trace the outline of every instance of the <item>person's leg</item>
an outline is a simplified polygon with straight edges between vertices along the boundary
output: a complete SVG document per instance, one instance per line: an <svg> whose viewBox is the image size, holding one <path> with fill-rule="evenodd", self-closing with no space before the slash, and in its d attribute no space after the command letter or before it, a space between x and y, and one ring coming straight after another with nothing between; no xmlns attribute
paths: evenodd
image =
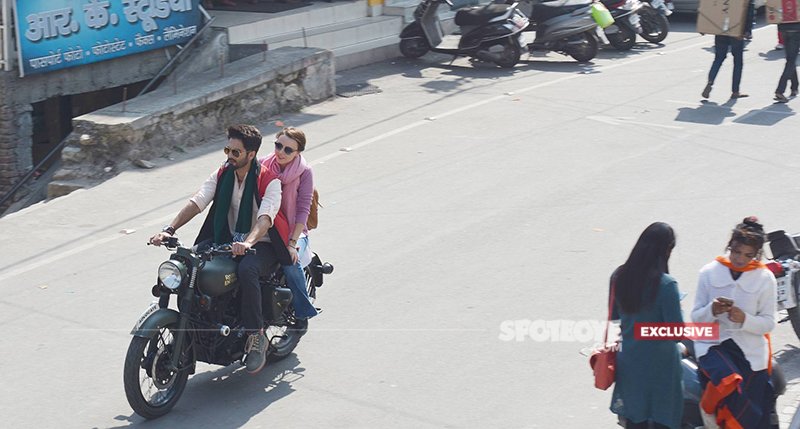
<svg viewBox="0 0 800 429"><path fill-rule="evenodd" d="M796 64L798 53L800 50L800 32L791 32L788 36L791 40L786 47L786 59L787 63L786 66L790 67L790 71L788 75L787 79L791 81L791 85L792 95L797 95L798 87L798 78Z"/></svg>
<svg viewBox="0 0 800 429"><path fill-rule="evenodd" d="M241 296L241 311L245 330L249 335L246 348L247 357L245 362L247 371L254 374L261 370L266 362L267 341L263 331L264 323L262 308L262 295L259 280L276 260L274 252L268 243L258 243L253 247L256 251L256 255L244 255L239 262L237 273Z"/></svg>
<svg viewBox="0 0 800 429"><path fill-rule="evenodd" d="M727 55L729 44L729 38L725 36L715 36L715 57L708 75L708 82L702 94L704 98L707 98L710 94L711 89L718 73Z"/></svg>
<svg viewBox="0 0 800 429"><path fill-rule="evenodd" d="M282 267L286 278L286 282L293 295L292 300L296 317L302 319L314 317L318 314L316 309L310 299L306 287L305 274L303 268L299 262L292 265L283 265ZM307 248L308 242L307 237L302 237L298 242L298 247L301 247L297 254L303 254Z"/></svg>
<svg viewBox="0 0 800 429"><path fill-rule="evenodd" d="M708 75L708 82L702 93L703 98L708 98L717 75L727 55L729 43L729 38L724 36L715 36L715 43L714 47L715 53L715 57Z"/></svg>
<svg viewBox="0 0 800 429"><path fill-rule="evenodd" d="M747 16L747 20L745 26L744 35L744 39L748 40L752 38L752 29L754 28L756 21L755 23L756 18L754 1L750 0L748 7Z"/></svg>
<svg viewBox="0 0 800 429"><path fill-rule="evenodd" d="M734 68L733 66L732 89L732 98L736 98L746 96L740 92L740 85L743 68L743 59L744 41L740 39L733 39L731 45L731 51L733 58Z"/></svg>
<svg viewBox="0 0 800 429"><path fill-rule="evenodd" d="M783 101L785 100L784 93L788 82L796 67L795 63L797 55L797 50L798 48L794 32L783 32L782 36L784 40L786 62L776 90L776 99Z"/></svg>

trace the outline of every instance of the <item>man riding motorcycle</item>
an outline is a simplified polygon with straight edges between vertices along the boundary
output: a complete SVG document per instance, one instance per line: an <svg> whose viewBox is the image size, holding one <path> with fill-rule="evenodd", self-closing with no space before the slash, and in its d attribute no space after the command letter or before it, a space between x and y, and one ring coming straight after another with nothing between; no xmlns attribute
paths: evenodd
<svg viewBox="0 0 800 429"><path fill-rule="evenodd" d="M171 222L149 240L153 245L160 245L178 229L204 210L211 203L211 207L195 243L199 246L211 243L219 244L232 243L232 254L241 257L237 273L242 295L241 300L241 311L245 329L249 335L245 349L246 357L245 363L247 371L252 374L258 373L265 365L268 342L264 334L264 321L259 277L267 275L267 271L279 258L283 259L287 256L280 253L280 249L286 252L284 243L273 246L272 242L285 241L288 235L288 222L279 212L281 201L281 183L274 174L261 167L256 158L262 139L260 131L254 126L241 124L230 126L227 131L227 146L223 149L228 159L222 167L214 171ZM255 254L247 251L255 248Z"/></svg>

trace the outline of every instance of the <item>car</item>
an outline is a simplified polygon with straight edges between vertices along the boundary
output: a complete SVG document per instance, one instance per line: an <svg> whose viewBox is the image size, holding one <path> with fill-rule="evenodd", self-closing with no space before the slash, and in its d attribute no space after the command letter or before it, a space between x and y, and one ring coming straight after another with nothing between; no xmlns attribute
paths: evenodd
<svg viewBox="0 0 800 429"><path fill-rule="evenodd" d="M674 12L689 13L696 13L698 10L699 0L672 0L674 7ZM760 8L765 6L767 0L755 0L755 5L756 9Z"/></svg>

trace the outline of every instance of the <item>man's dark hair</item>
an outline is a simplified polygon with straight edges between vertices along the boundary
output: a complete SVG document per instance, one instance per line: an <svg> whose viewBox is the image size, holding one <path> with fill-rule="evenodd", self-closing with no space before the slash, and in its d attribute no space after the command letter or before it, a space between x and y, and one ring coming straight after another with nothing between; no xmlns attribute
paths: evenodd
<svg viewBox="0 0 800 429"><path fill-rule="evenodd" d="M255 126L244 124L239 124L228 127L227 134L228 139L237 139L242 141L245 150L258 152L262 141L262 136L259 130Z"/></svg>

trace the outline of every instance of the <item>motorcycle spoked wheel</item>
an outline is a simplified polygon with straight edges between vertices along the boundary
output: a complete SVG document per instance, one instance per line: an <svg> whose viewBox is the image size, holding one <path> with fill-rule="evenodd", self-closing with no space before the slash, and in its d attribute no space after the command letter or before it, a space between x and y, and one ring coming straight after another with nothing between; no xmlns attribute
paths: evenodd
<svg viewBox="0 0 800 429"><path fill-rule="evenodd" d="M177 327L174 323L162 328L150 338L138 337L133 337L127 352L124 365L124 386L127 399L134 412L147 419L155 419L168 413L175 405L181 396L185 388L190 370L172 371L167 368L174 350L175 337L172 333ZM184 362L187 366L191 362Z"/></svg>
<svg viewBox="0 0 800 429"><path fill-rule="evenodd" d="M625 26L618 26L619 30L618 32L613 34L607 35L608 40L614 48L620 51L624 51L629 50L635 45L636 41L636 34L632 30Z"/></svg>
<svg viewBox="0 0 800 429"><path fill-rule="evenodd" d="M669 22L666 16L665 16L657 10L648 5L644 5L639 11L640 19L642 30L641 37L649 42L657 44L661 43L667 36L669 31Z"/></svg>
<svg viewBox="0 0 800 429"><path fill-rule="evenodd" d="M592 32L588 31L582 34L574 37L583 39L583 43L577 44L569 44L566 48L566 53L580 63L590 62L596 56L598 49L598 44Z"/></svg>
<svg viewBox="0 0 800 429"><path fill-rule="evenodd" d="M299 320L294 318L294 311L291 305L284 315L284 319L288 321L280 325L269 325L265 330L265 334L270 344L271 351L267 356L268 362L277 362L287 357L295 349L299 342L301 337L307 332L308 324L308 320Z"/></svg>
<svg viewBox="0 0 800 429"><path fill-rule="evenodd" d="M304 268L305 283L307 291L312 304L316 302L316 293L317 289L315 284L313 280L313 277L308 267Z"/></svg>
<svg viewBox="0 0 800 429"><path fill-rule="evenodd" d="M412 58L413 59L418 58L424 55L430 50L430 46L428 42L424 38L418 37L416 38L402 39L399 44L399 48L402 55L408 58Z"/></svg>

